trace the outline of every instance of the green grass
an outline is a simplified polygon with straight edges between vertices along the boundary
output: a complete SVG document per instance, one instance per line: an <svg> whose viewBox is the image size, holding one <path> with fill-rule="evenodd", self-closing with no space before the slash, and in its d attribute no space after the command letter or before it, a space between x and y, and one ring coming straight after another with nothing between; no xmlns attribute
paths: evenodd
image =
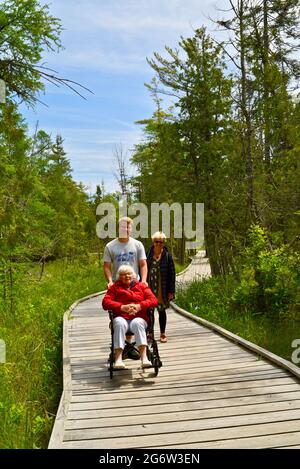
<svg viewBox="0 0 300 469"><path fill-rule="evenodd" d="M176 274L180 273L181 272L185 269L187 268L190 263L190 261L188 261L183 264L179 264L178 262L174 261Z"/></svg>
<svg viewBox="0 0 300 469"><path fill-rule="evenodd" d="M63 314L76 299L106 288L102 272L96 259L89 257L69 263L61 261L57 261L47 264L41 281L36 267L22 267L22 272L17 273L18 266L14 266L16 281L13 288L13 305L11 309L10 300L5 302L0 298L0 338L6 342L6 364L0 364L0 448L43 448L47 446L62 390L61 362L62 328Z"/></svg>
<svg viewBox="0 0 300 469"><path fill-rule="evenodd" d="M286 314L276 317L255 312L238 312L233 308L230 300L234 286L234 282L232 278L228 277L226 278L212 278L198 282L194 282L184 289L176 292L176 304L181 307L200 317L216 324L282 357L290 361L295 348L292 347L292 342L296 339L300 339L300 321Z"/></svg>

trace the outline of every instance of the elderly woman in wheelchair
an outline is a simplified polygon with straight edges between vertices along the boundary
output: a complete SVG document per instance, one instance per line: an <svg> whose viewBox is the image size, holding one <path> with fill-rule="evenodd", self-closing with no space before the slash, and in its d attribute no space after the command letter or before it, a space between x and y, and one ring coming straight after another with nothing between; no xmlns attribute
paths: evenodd
<svg viewBox="0 0 300 469"><path fill-rule="evenodd" d="M125 345L125 338L126 334L129 330L135 335L135 339L140 355L142 368L148 368L154 365L148 358L147 353L147 329L149 325L149 319L148 312L149 308L155 308L158 304L155 296L147 285L136 280L134 271L130 265L121 265L117 273L117 280L108 290L103 299L102 304L104 310L111 310L113 313L112 321L113 335L112 339L114 355L114 362L113 369L125 369L126 367L122 359L122 355Z"/></svg>

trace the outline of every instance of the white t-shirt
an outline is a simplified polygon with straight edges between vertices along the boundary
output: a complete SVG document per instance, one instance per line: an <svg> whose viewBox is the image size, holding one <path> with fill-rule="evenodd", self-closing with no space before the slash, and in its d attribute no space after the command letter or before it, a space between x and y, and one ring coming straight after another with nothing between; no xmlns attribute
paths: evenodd
<svg viewBox="0 0 300 469"><path fill-rule="evenodd" d="M135 272L138 280L139 278L139 260L146 260L146 255L144 247L141 242L130 237L127 243L120 242L117 238L109 242L106 246L104 252L103 261L112 263L112 278L114 282L116 279L116 274L119 267L124 264L132 266Z"/></svg>

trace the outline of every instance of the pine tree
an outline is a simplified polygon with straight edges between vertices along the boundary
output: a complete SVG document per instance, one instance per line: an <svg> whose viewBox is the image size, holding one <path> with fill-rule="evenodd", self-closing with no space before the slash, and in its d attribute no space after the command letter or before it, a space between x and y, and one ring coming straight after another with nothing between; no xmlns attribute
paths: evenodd
<svg viewBox="0 0 300 469"><path fill-rule="evenodd" d="M188 181L185 187L185 194L194 202L204 202L206 218L206 240L213 270L220 273L220 253L217 247L217 235L215 227L217 220L218 209L216 205L216 199L221 187L219 179L224 162L223 156L226 151L226 135L229 130L231 107L231 78L225 76L225 66L220 46L215 46L211 39L203 28L196 31L194 37L185 39L181 38L180 44L181 51L165 47L170 57L166 59L154 52L154 59L147 61L156 73L161 84L166 87L161 92L177 96L176 106L178 111L176 127L180 143L180 161L177 167L178 171L182 178Z"/></svg>
<svg viewBox="0 0 300 469"><path fill-rule="evenodd" d="M0 4L0 78L5 81L7 92L9 97L17 97L30 105L34 104L36 100L36 93L44 89L44 85L42 81L42 77L51 81L56 81L52 71L41 65L40 62L44 49L53 50L61 48L60 38L61 25L58 19L49 14L49 9L47 5L41 6L39 0L7 0Z"/></svg>

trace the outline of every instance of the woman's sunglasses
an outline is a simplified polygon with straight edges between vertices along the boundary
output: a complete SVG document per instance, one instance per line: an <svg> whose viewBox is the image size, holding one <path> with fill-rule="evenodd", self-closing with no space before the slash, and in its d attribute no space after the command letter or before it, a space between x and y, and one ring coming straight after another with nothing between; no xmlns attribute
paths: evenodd
<svg viewBox="0 0 300 469"><path fill-rule="evenodd" d="M163 242L165 241L159 241L155 240L154 243L161 244L165 243Z"/></svg>

